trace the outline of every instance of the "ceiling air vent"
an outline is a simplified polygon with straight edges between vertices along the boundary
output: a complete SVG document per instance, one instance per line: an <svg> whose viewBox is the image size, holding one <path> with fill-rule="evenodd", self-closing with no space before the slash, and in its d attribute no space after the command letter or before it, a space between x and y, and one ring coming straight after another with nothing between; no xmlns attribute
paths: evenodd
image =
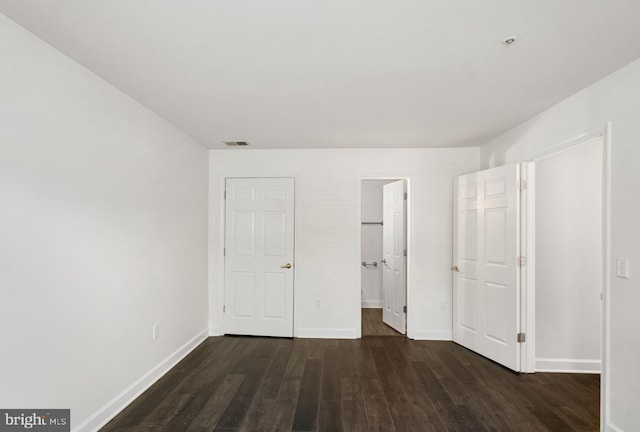
<svg viewBox="0 0 640 432"><path fill-rule="evenodd" d="M248 142L244 141L227 141L222 143L226 144L224 145L231 146L248 146L249 144Z"/></svg>

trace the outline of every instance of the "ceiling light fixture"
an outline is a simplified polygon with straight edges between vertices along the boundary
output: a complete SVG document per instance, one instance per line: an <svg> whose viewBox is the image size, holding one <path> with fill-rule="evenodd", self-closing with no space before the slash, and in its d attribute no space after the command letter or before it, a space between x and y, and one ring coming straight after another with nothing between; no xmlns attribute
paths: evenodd
<svg viewBox="0 0 640 432"><path fill-rule="evenodd" d="M504 44L508 46L511 45L517 41L518 37L514 35L515 36L510 36L503 39L502 42Z"/></svg>

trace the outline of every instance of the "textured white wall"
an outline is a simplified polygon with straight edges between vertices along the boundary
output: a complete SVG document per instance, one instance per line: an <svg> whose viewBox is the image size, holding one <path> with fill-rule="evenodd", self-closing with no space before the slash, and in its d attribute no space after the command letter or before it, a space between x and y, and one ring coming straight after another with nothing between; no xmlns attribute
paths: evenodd
<svg viewBox="0 0 640 432"><path fill-rule="evenodd" d="M89 430L105 418L126 399L115 398L158 367L207 328L207 196L208 166L207 151L166 122L85 69L0 15L0 276L0 406L4 408L70 408L73 429L90 420ZM152 342L152 323L160 323L160 338Z"/></svg>
<svg viewBox="0 0 640 432"><path fill-rule="evenodd" d="M535 254L536 370L557 371L600 371L602 254L602 140L590 141L535 162L535 201Z"/></svg>
<svg viewBox="0 0 640 432"><path fill-rule="evenodd" d="M260 150L242 149L210 151L210 319L212 334L221 333L221 315L224 297L223 282L223 203L224 177L296 177L295 298L294 331L298 337L357 337L360 333L360 311L361 305L360 194L361 180L368 178L409 178L410 210L408 297L408 316L409 338L451 338L451 299L452 177L478 169L479 148L458 148L454 149L422 149ZM313 307L315 300L320 300L319 310ZM446 304L445 311L440 310L441 301Z"/></svg>
<svg viewBox="0 0 640 432"><path fill-rule="evenodd" d="M383 226L376 224L361 224L361 259L368 263L377 262L378 266L361 267L362 307L382 307L383 296L382 291L382 267L381 262L383 251ZM383 218L383 185L391 180L363 180L361 186L361 222L381 222Z"/></svg>
<svg viewBox="0 0 640 432"><path fill-rule="evenodd" d="M640 370L637 366L640 355L640 316L637 311L640 300L640 291L637 280L639 273L633 273L630 279L615 278L614 257L629 257L632 270L640 261L640 225L637 220L640 209L640 171L637 166L640 156L640 59L632 63L492 141L481 147L482 163L485 167L531 158L547 148L576 136L610 121L612 126L611 139L611 260L608 265L611 271L609 299L605 299L608 306L607 316L610 322L606 336L609 351L606 355L605 376L609 392L605 407L608 411L606 417L608 430L640 431L640 412L637 408L640 404Z"/></svg>

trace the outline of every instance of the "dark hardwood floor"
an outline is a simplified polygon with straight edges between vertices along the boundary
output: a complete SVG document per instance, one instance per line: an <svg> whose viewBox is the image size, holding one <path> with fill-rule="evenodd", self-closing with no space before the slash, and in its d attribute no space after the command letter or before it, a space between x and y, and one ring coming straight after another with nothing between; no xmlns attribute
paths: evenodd
<svg viewBox="0 0 640 432"><path fill-rule="evenodd" d="M362 336L398 336L403 337L403 335L385 324L382 319L383 310L380 308L361 308L362 320Z"/></svg>
<svg viewBox="0 0 640 432"><path fill-rule="evenodd" d="M363 431L597 431L599 427L599 375L545 374L518 375L451 342L413 341L403 337L367 337L357 340L282 339L226 336L209 338L160 380L103 428L102 432L147 431L343 431L348 432Z"/></svg>

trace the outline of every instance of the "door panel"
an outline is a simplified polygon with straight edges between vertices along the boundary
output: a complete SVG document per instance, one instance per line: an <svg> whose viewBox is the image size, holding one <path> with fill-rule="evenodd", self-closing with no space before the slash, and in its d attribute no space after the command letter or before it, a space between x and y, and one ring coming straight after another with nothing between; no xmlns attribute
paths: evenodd
<svg viewBox="0 0 640 432"><path fill-rule="evenodd" d="M467 330L475 332L477 328L476 318L477 312L476 304L477 306L477 280L461 277L458 279L458 289L460 290L459 313L459 325Z"/></svg>
<svg viewBox="0 0 640 432"><path fill-rule="evenodd" d="M289 178L250 178L246 179L226 179L225 271L225 297L224 334L236 334L293 337L293 277L294 217L294 180Z"/></svg>
<svg viewBox="0 0 640 432"><path fill-rule="evenodd" d="M265 221L265 225L264 242L265 248L264 252L266 256L282 257L285 255L286 247L286 237L285 233L286 227L286 213L282 211L275 212L271 211L265 211L264 215Z"/></svg>
<svg viewBox="0 0 640 432"><path fill-rule="evenodd" d="M264 300L264 318L280 319L284 319L285 317L286 306L284 302L286 298L285 288L286 282L284 275L281 272L277 273L264 273L264 289L265 293Z"/></svg>
<svg viewBox="0 0 640 432"><path fill-rule="evenodd" d="M519 177L519 166L515 164L462 176L457 179L454 188L454 275L453 279L454 311L454 341L514 370L519 370L519 358L520 352L517 340L519 328L519 269L515 263L519 253L518 230L518 200L517 181Z"/></svg>
<svg viewBox="0 0 640 432"><path fill-rule="evenodd" d="M253 318L255 307L254 303L255 299L255 274L252 272L247 272L235 271L233 275L234 305L230 310L238 317Z"/></svg>
<svg viewBox="0 0 640 432"><path fill-rule="evenodd" d="M254 256L255 236L255 213L252 211L234 211L231 216L234 228L233 231L233 244L235 248L235 255L240 256Z"/></svg>
<svg viewBox="0 0 640 432"><path fill-rule="evenodd" d="M384 301L383 310L383 322L402 334L406 333L406 314L404 310L406 303L406 258L404 252L406 248L406 216L405 183L403 179L383 186L383 297Z"/></svg>

